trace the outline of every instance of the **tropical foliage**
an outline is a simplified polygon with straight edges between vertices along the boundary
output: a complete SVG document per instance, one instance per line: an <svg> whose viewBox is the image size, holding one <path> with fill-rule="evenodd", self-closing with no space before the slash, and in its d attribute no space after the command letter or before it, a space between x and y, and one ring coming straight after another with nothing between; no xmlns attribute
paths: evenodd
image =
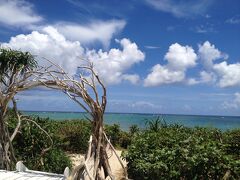
<svg viewBox="0 0 240 180"><path fill-rule="evenodd" d="M132 179L202 179L222 179L226 173L233 179L239 179L240 175L240 130L234 130L223 132L217 129L207 128L189 128L178 125L168 125L158 119L148 123L148 128L142 131L135 125L131 126L128 132L122 131L117 124L104 126L107 133L115 147L128 149L122 156L128 161L128 173ZM31 169L41 170L53 172L62 173L66 166L71 166L70 161L65 152L76 153L86 152L88 143L88 139L91 132L91 127L89 122L85 120L73 120L57 121L35 117L30 117L49 133L54 143L51 149L43 157L41 154L42 150L50 145L49 138L34 125L30 122L23 122L22 127L13 144L16 150L18 160L23 160L24 164ZM10 119L9 128L11 132L15 126L16 122L13 113L7 117Z"/></svg>
<svg viewBox="0 0 240 180"><path fill-rule="evenodd" d="M14 74L16 74L17 72L21 72L19 73L22 74L28 70L31 70L37 66L37 63L34 58L29 52L25 52L14 50L3 48L1 48L0 51L0 81L3 81L6 76L8 77L9 75L9 73Z"/></svg>
<svg viewBox="0 0 240 180"><path fill-rule="evenodd" d="M150 123L149 128L135 137L124 156L128 162L128 170L129 174L132 179L152 179L156 180L161 179L222 179L226 173L233 179L240 179L240 160L239 156L240 130L222 132L217 129L205 128L189 128L177 125L169 125L163 124L158 120Z"/></svg>
<svg viewBox="0 0 240 180"><path fill-rule="evenodd" d="M0 136L0 149L1 153L0 162L0 169L14 170L14 164L16 163L16 159L14 154L14 150L12 145L12 141L10 138L7 126L6 127L7 121L5 117L9 103L9 102L13 101L14 106L16 105L16 101L14 100L14 96L20 91L31 88L32 76L32 70L37 67L37 63L34 58L31 54L27 52L23 52L15 50L0 48L0 127L1 131Z"/></svg>
<svg viewBox="0 0 240 180"><path fill-rule="evenodd" d="M71 168L71 163L69 159L61 148L61 143L56 135L57 128L56 130L54 124L48 119L44 119L37 117L31 117L30 119L35 122L27 121L22 121L21 127L18 133L13 142L13 147L14 145L15 152L17 159L22 161L29 169L45 171L49 172L62 173L67 166ZM9 110L8 115L8 126L10 133L13 131L16 126L17 121L13 112ZM36 123L50 135L50 137L47 136L46 133L41 130L36 124ZM48 151L44 152L49 146L50 148ZM51 143L51 138L53 143Z"/></svg>

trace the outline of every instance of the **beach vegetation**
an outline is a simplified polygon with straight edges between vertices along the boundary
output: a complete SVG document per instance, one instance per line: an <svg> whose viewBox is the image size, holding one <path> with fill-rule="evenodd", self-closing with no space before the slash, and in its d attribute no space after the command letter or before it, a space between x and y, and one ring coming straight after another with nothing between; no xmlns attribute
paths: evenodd
<svg viewBox="0 0 240 180"><path fill-rule="evenodd" d="M192 128L185 127L177 124L169 125L160 120L153 120L146 129L141 130L136 126L129 128L129 131L124 131L120 128L119 124L107 125L104 128L112 143L116 147L125 150L123 157L128 161L128 171L130 178L137 179L222 179L225 175L232 179L239 179L240 175L239 144L240 146L240 129L230 130L223 132L217 129L196 127ZM20 131L13 142L18 160L22 160L25 165L30 169L53 172L61 174L66 166L71 167L71 163L67 155L70 153L81 153L86 152L89 136L91 132L91 125L89 121L85 120L53 120L36 117L30 117L48 132L53 141L53 147L44 156L40 156L43 149L49 147L50 142L47 136L43 132L39 131L37 126L29 122L24 122ZM10 118L9 130L11 133L17 122L14 112L7 117Z"/></svg>
<svg viewBox="0 0 240 180"><path fill-rule="evenodd" d="M0 133L0 168L10 170L15 168L16 159L13 148L12 141L17 133L10 134L9 135L7 124L7 120L6 118L9 105L12 101L14 107L16 108L16 102L14 96L20 91L31 88L31 83L29 84L32 75L32 71L37 67L37 63L33 56L30 53L6 48L0 48ZM16 131L17 132L17 128Z"/></svg>
<svg viewBox="0 0 240 180"><path fill-rule="evenodd" d="M53 121L51 122L55 124L55 134L60 142L61 142L60 146L65 152L74 153L84 153L87 151L88 145L88 141L91 134L91 123L85 120L65 120L63 121Z"/></svg>
<svg viewBox="0 0 240 180"><path fill-rule="evenodd" d="M29 121L22 121L21 127L19 128L19 132L16 136L13 141L13 146L15 150L16 157L18 161L23 161L24 164L30 169L49 172L59 173L63 173L65 167L71 167L72 165L70 160L67 154L75 153L79 154L87 152L88 147L88 143L89 137L91 133L91 125L89 121L77 119L73 120L52 120L48 118L41 118L37 116L29 116ZM126 149L130 143L131 137L128 132L123 131L117 123L112 125L106 125L105 128L107 135L111 138L111 142L114 143L114 146L121 149ZM8 121L8 128L10 133L14 133L13 132L18 122L16 115L12 109L9 109L7 117ZM43 155L42 152L51 145L51 148ZM48 133L48 135L38 128L37 124ZM51 139L47 136L49 135Z"/></svg>
<svg viewBox="0 0 240 180"><path fill-rule="evenodd" d="M191 128L185 127L178 125L173 125L159 124L162 123L158 120L150 123L149 127L133 138L130 146L128 146L128 150L122 155L128 161L128 171L130 178L138 180L143 179L153 179L157 180L164 179L221 179L223 178L240 179L240 166L239 151L240 135L239 137L240 130L223 132L217 129L209 128L199 128L201 127Z"/></svg>
<svg viewBox="0 0 240 180"><path fill-rule="evenodd" d="M133 136L139 133L140 132L140 128L135 124L133 126L132 124L129 128L129 132L131 136Z"/></svg>
<svg viewBox="0 0 240 180"><path fill-rule="evenodd" d="M58 134L60 134L59 129L55 127L57 123L56 123L46 118L32 117L28 117L33 121L23 121L18 133L13 141L13 145L15 152L16 157L18 161L23 161L23 164L30 169L49 172L60 173L62 174L66 167L71 167L71 162L70 160L62 148L62 144L61 139L58 138ZM10 133L13 133L14 130L18 121L13 110L8 110L8 128ZM43 131L39 130L39 126L45 130ZM49 134L44 133L45 131Z"/></svg>

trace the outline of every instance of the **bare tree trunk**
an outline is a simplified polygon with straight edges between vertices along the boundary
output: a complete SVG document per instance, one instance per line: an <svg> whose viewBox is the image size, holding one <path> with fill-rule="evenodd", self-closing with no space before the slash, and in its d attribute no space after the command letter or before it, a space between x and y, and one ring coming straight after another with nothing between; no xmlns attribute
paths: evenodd
<svg viewBox="0 0 240 180"><path fill-rule="evenodd" d="M3 169L4 168L3 161L3 150L1 142L0 145L0 169Z"/></svg>
<svg viewBox="0 0 240 180"><path fill-rule="evenodd" d="M1 131L0 136L0 142L2 150L2 153L1 151L2 157L1 156L0 160L2 160L2 162L0 162L1 167L0 168L3 169L10 170L10 158L8 152L6 150L7 143L6 126L4 119L4 117L3 112L0 112L0 133Z"/></svg>
<svg viewBox="0 0 240 180"><path fill-rule="evenodd" d="M105 179L109 176L111 179L115 179L113 175L110 167L108 158L107 153L107 142L104 137L103 122L103 113L102 115L101 113L97 115L95 120L93 121L94 125L92 127L93 140L92 147L92 154L94 161L94 168L93 175L94 179L98 180L99 179ZM103 177L100 175L104 174Z"/></svg>
<svg viewBox="0 0 240 180"><path fill-rule="evenodd" d="M14 168L16 161L16 160L15 156L14 151L11 140L10 139L8 128L5 121L6 116L6 112L4 107L3 109L1 106L0 111L0 148L0 169L12 170Z"/></svg>
<svg viewBox="0 0 240 180"><path fill-rule="evenodd" d="M6 157L5 150L4 151L5 143L5 137L4 128L3 121L2 112L0 115L0 169L5 169L6 165L6 159L5 161Z"/></svg>

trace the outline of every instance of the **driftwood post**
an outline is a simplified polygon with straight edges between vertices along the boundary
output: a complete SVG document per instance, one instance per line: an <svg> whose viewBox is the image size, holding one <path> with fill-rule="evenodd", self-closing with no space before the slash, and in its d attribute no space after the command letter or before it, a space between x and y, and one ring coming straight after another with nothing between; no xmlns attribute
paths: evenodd
<svg viewBox="0 0 240 180"><path fill-rule="evenodd" d="M102 82L94 70L91 63L87 65L79 67L79 71L83 72L81 73L76 80L73 79L63 72L62 68L63 77L61 80L58 76L54 76L53 73L48 74L54 79L52 80L56 82L57 87L60 87L63 91L66 94L74 101L78 104L87 112L92 116L89 120L92 124L92 140L90 143L89 150L87 153L89 157L86 158L86 161L93 161L93 167L90 167L88 171L88 166L89 165L85 164L85 169L87 172L90 179L105 179L108 175L112 179L114 179L108 160L107 154L106 150L107 142L104 137L103 121L103 117L105 110L107 101L106 96L106 89ZM83 74L87 74L88 75L84 77ZM99 92L103 93L100 96ZM102 169L104 173L101 173Z"/></svg>

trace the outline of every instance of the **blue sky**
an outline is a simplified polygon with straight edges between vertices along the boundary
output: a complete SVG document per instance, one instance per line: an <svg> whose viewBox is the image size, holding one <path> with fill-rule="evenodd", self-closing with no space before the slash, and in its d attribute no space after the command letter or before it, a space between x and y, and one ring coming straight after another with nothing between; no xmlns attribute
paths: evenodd
<svg viewBox="0 0 240 180"><path fill-rule="evenodd" d="M89 59L95 64L96 70L107 86L108 92L108 102L107 111L114 112L161 113L181 114L230 115L240 115L240 2L236 0L197 0L193 1L187 0L183 1L171 0L111 0L96 1L73 0L32 1L22 0L0 0L0 41L3 47L9 47L32 52L42 64L41 57L47 57L59 64L71 74L75 73L81 57ZM24 110L36 110L81 111L81 109L60 92L37 89L18 94L19 107Z"/></svg>

